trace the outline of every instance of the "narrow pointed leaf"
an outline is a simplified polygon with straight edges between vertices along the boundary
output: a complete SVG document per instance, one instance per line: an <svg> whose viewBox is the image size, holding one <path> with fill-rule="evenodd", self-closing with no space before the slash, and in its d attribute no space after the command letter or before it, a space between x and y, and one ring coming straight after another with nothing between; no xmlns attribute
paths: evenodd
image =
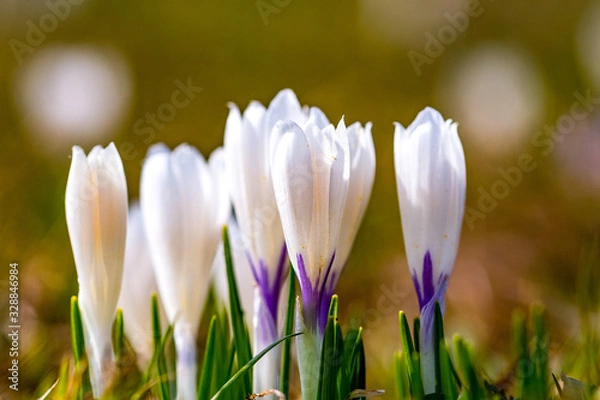
<svg viewBox="0 0 600 400"><path fill-rule="evenodd" d="M231 386L241 378L249 373L250 369L265 355L272 349L281 343L294 337L303 334L303 332L299 332L288 335L278 340L272 344L268 346L262 351L254 357L246 364L235 373L215 394L210 400L216 400L223 397L223 396Z"/></svg>
<svg viewBox="0 0 600 400"><path fill-rule="evenodd" d="M283 335L286 336L293 333L294 325L294 312L296 285L296 277L293 269L290 265L289 272L289 286L287 304L286 316ZM282 364L280 385L281 391L285 396L287 398L289 398L289 390L291 362L291 353L292 341L286 341L283 343L282 358Z"/></svg>

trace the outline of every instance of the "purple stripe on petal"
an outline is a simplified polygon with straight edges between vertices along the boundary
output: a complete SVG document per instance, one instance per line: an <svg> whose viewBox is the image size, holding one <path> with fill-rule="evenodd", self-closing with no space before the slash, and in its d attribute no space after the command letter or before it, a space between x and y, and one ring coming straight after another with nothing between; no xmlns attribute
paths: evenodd
<svg viewBox="0 0 600 400"><path fill-rule="evenodd" d="M431 252L427 251L424 258L423 265L423 274L422 278L423 286L423 299L425 305L433 298L435 289L434 288L433 271L433 267L430 253Z"/></svg>
<svg viewBox="0 0 600 400"><path fill-rule="evenodd" d="M258 269L256 266L248 252L246 254L257 285L258 284L264 305L263 307L267 309L271 315L272 319L275 321L277 320L279 299L283 281L287 275L287 249L284 243L281 251L279 260L273 281L270 280L269 268L262 259L258 261Z"/></svg>
<svg viewBox="0 0 600 400"><path fill-rule="evenodd" d="M307 272L305 263L301 254L297 254L296 258L297 260L298 274L304 305L305 323L309 329L316 331L319 335L323 334L326 326L329 306L338 277L334 271L332 274L332 267L335 256L335 251L329 262L325 271L320 271L314 288Z"/></svg>

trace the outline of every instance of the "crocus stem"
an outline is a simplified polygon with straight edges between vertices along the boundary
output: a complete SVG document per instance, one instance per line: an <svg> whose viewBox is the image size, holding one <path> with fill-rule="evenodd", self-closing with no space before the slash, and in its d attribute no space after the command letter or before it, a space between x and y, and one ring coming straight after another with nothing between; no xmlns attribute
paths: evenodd
<svg viewBox="0 0 600 400"><path fill-rule="evenodd" d="M114 369L114 360L112 343L109 341L108 342L97 346L93 345L88 345L90 379L92 387L93 397L98 399L105 395L112 381Z"/></svg>
<svg viewBox="0 0 600 400"><path fill-rule="evenodd" d="M196 334L190 325L183 324L176 324L175 329L174 338L177 356L176 368L177 370L177 400L195 400L197 395L196 380L197 382L196 343Z"/></svg>
<svg viewBox="0 0 600 400"><path fill-rule="evenodd" d="M435 365L436 361L435 357L434 338L434 305L430 303L425 306L421 312L420 337L420 350L421 372L422 376L424 393L427 394L435 393L435 386L436 382L435 371Z"/></svg>
<svg viewBox="0 0 600 400"><path fill-rule="evenodd" d="M306 400L317 400L318 385L320 366L320 353L322 338L317 332L306 327L303 316L303 311L297 296L296 305L296 318L295 333L303 332L305 333L297 337L296 341L302 393L302 398Z"/></svg>
<svg viewBox="0 0 600 400"><path fill-rule="evenodd" d="M262 298L260 288L256 286L255 291L254 336L254 353L255 355L271 344L279 339L277 329L276 316L272 315L272 311L266 301ZM280 350L280 346L277 346L264 356L254 367L253 384L253 391L259 393L271 389L279 389Z"/></svg>

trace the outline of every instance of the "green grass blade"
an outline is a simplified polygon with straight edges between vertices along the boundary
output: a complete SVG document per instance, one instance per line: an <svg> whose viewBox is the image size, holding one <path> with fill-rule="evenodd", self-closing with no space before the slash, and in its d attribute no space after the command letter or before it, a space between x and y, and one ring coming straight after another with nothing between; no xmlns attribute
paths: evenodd
<svg viewBox="0 0 600 400"><path fill-rule="evenodd" d="M406 314L402 310L399 313L399 325L401 338L403 357L402 357L405 363L405 367L407 378L408 383L412 386L413 380L412 378L414 374L413 364L412 362L413 354L415 351ZM411 389L411 394L415 391Z"/></svg>
<svg viewBox="0 0 600 400"><path fill-rule="evenodd" d="M340 398L340 394L338 388L338 375L342 361L343 351L343 340L340 327L338 326L336 316L329 316L324 335L322 344L320 368L319 375L317 400L335 400ZM330 312L337 313L337 300L335 295L331 303Z"/></svg>
<svg viewBox="0 0 600 400"><path fill-rule="evenodd" d="M453 368L446 343L443 339L440 343L440 360L442 376L442 390L445 398L454 399L458 398L458 393L457 384L458 380L455 376L455 372Z"/></svg>
<svg viewBox="0 0 600 400"><path fill-rule="evenodd" d="M89 379L88 373L86 369L86 358L84 334L80 310L78 304L78 300L77 296L71 296L71 328L72 346L74 361L76 375L81 378L77 395L77 399L82 399L84 395L89 389L88 383Z"/></svg>
<svg viewBox="0 0 600 400"><path fill-rule="evenodd" d="M216 369L213 366L215 358L216 346L217 317L213 316L210 323L206 345L200 381L198 393L198 400L206 399L210 397L210 392L213 371Z"/></svg>
<svg viewBox="0 0 600 400"><path fill-rule="evenodd" d="M121 364L125 344L124 343L124 326L123 313L122 309L117 309L117 310L113 327L114 331L114 352L117 364L117 366Z"/></svg>
<svg viewBox="0 0 600 400"><path fill-rule="evenodd" d="M227 226L223 227L223 241L228 283L230 308L233 333L237 355L238 365L247 365L252 358L252 354L248 331L244 321L244 314L239 297L239 294L234 272L234 268ZM242 376L246 393L252 393L252 372L250 366L250 371Z"/></svg>
<svg viewBox="0 0 600 400"><path fill-rule="evenodd" d="M360 327L357 329L350 329L343 341L344 347L344 355L342 369L344 372L342 383L342 387L341 394L350 393L358 389L366 389L366 365L364 347L362 335L362 328Z"/></svg>
<svg viewBox="0 0 600 400"><path fill-rule="evenodd" d="M515 394L517 398L522 398L525 394L529 392L529 361L528 336L526 322L524 314L520 310L513 313L511 326L512 334L511 333L513 351L517 364L517 369L516 374L517 382L516 386L517 390Z"/></svg>
<svg viewBox="0 0 600 400"><path fill-rule="evenodd" d="M267 347L262 351L254 357L246 364L235 373L215 394L210 400L216 400L222 397L227 390L241 378L249 373L250 369L265 355L272 349L281 343L294 337L303 334L303 332L299 332L288 335L280 339Z"/></svg>
<svg viewBox="0 0 600 400"><path fill-rule="evenodd" d="M151 297L151 316L152 324L153 338L154 348L158 349L160 345L162 333L159 306L157 294L153 293Z"/></svg>
<svg viewBox="0 0 600 400"><path fill-rule="evenodd" d="M408 364L404 358L405 354L403 351L397 351L394 353L395 375L395 380L397 396L398 400L402 400L406 398L408 394L407 389L407 385L408 383L406 365Z"/></svg>
<svg viewBox="0 0 600 400"><path fill-rule="evenodd" d="M534 366L534 380L533 389L538 399L543 400L548 399L548 390L550 386L548 364L548 351L549 341L544 319L544 309L540 306L533 306L531 311L533 332L533 347L531 360Z"/></svg>
<svg viewBox="0 0 600 400"><path fill-rule="evenodd" d="M294 271L290 263L289 274L289 288L288 292L286 316L283 335L286 336L292 334L294 329L294 325L296 286L296 277ZM283 344L282 354L281 375L280 384L281 392L286 396L284 397L289 398L290 374L291 366L291 353L292 341L285 341Z"/></svg>
<svg viewBox="0 0 600 400"><path fill-rule="evenodd" d="M420 362L420 354L414 351L412 359L413 371L414 373L412 378L412 382L409 382L410 384L411 395L413 400L420 400L424 398L424 391L421 371Z"/></svg>
<svg viewBox="0 0 600 400"><path fill-rule="evenodd" d="M420 320L418 317L414 319L413 324L413 334L414 348L415 352L419 353L420 351Z"/></svg>
<svg viewBox="0 0 600 400"><path fill-rule="evenodd" d="M158 395L161 400L169 400L171 396L171 388L170 379L167 366L165 352L167 346L169 342L172 338L173 332L173 325L169 325L164 335L161 339L159 346L157 357L157 366L159 382L158 389Z"/></svg>
<svg viewBox="0 0 600 400"><path fill-rule="evenodd" d="M85 358L85 347L83 329L80 311L78 305L78 301L77 296L71 296L71 325L72 347L75 365L79 365Z"/></svg>
<svg viewBox="0 0 600 400"><path fill-rule="evenodd" d="M467 399L472 400L478 400L484 397L484 392L481 386L473 364L469 349L463 339L458 335L454 335L453 340L457 364L464 383L462 387Z"/></svg>

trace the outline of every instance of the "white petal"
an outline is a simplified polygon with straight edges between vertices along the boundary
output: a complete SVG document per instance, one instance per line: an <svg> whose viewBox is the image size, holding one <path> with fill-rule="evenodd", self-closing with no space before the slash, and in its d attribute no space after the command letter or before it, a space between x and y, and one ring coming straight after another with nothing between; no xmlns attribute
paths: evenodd
<svg viewBox="0 0 600 400"><path fill-rule="evenodd" d="M314 179L311 151L307 138L303 131L294 122L280 123L276 125L273 135L276 139L272 142L276 143L271 152L272 154L271 167L274 189L290 259L295 263L298 254L303 254L306 262L308 258L308 247L311 243L310 232L312 224Z"/></svg>
<svg viewBox="0 0 600 400"><path fill-rule="evenodd" d="M141 370L145 369L150 361L154 350L151 308L151 296L158 293L155 277L145 233L141 212L138 204L134 202L129 211L127 238L122 288L117 306L122 309L125 322L125 332L136 353L137 362ZM166 318L162 304L159 299L159 310L163 327L166 325Z"/></svg>
<svg viewBox="0 0 600 400"><path fill-rule="evenodd" d="M334 269L339 277L348 257L370 198L375 174L375 153L371 130L371 123L367 123L364 130L358 122L348 128L349 151L350 157L350 176L346 201L343 214Z"/></svg>
<svg viewBox="0 0 600 400"><path fill-rule="evenodd" d="M302 110L302 108L294 92L290 89L284 89L278 93L269 105L266 114L265 130L269 131L272 130L275 125L278 121L293 121L299 124L302 124L306 117Z"/></svg>

